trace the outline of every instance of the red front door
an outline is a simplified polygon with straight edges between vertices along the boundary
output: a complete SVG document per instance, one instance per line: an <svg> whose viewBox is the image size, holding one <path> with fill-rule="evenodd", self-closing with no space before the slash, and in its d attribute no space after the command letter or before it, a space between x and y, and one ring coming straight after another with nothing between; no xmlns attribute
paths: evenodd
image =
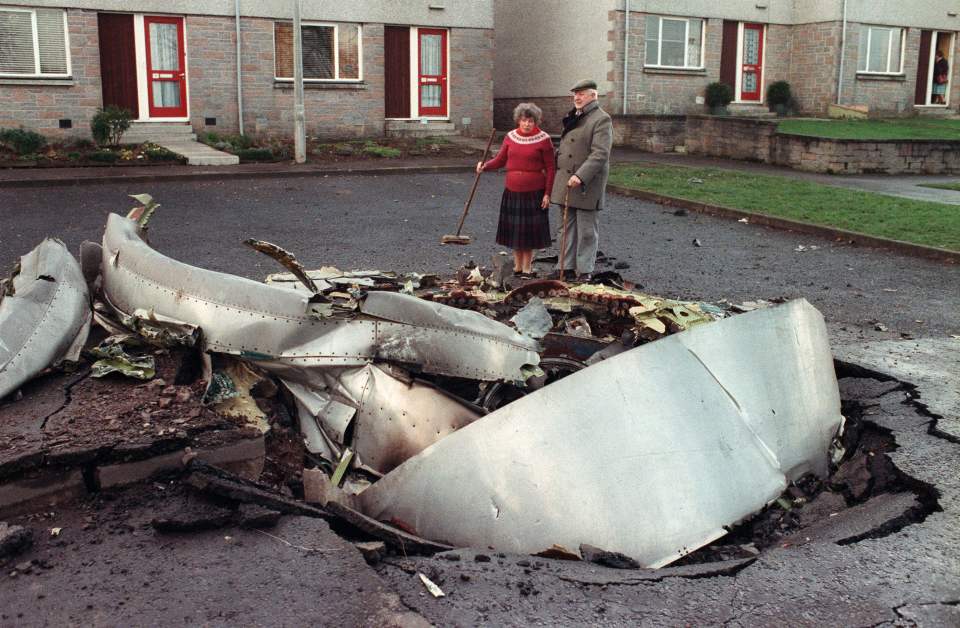
<svg viewBox="0 0 960 628"><path fill-rule="evenodd" d="M764 28L762 24L743 23L741 79L740 84L740 100L760 102L761 98L763 51L763 34Z"/></svg>
<svg viewBox="0 0 960 628"><path fill-rule="evenodd" d="M187 94L183 18L171 17L144 16L147 69L147 78L149 101L149 114L151 118L181 118L187 116Z"/></svg>
<svg viewBox="0 0 960 628"><path fill-rule="evenodd" d="M419 53L418 74L418 89L419 115L430 117L444 117L448 116L447 91L447 31L440 29L428 29L420 28L418 32L418 49Z"/></svg>

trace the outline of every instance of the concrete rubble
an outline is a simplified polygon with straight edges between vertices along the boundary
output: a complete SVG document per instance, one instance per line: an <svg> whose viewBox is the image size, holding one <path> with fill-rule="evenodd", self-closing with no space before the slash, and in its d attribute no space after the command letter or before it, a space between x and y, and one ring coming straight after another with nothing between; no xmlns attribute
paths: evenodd
<svg viewBox="0 0 960 628"><path fill-rule="evenodd" d="M809 474L825 479L843 419L823 317L803 299L740 314L711 304L671 301L644 294L614 273L583 285L545 280L517 283L504 273L466 266L454 278L375 271L305 270L293 255L270 243L250 239L247 244L279 261L290 273L270 276L265 283L193 267L165 256L148 245L145 229L156 204L150 199L128 217L110 214L101 245L83 246L84 273L62 245L48 240L25 258L14 293L0 303L0 398L59 359L78 359L92 314L109 335L95 355L118 362L120 374L142 376L145 368L116 347L163 347L198 353L203 364L204 404L262 433L272 429L253 389L265 388L289 409L314 468L303 470L303 490L316 507L251 494L262 489L195 472L188 483L198 490L266 506L271 512L334 513L378 538L443 550L453 545L535 554L548 550L659 569L722 536L733 525L772 504L790 484ZM42 304L59 324L42 351L30 350L26 359L4 361L3 347L51 323L35 304ZM175 530L193 525L171 516L158 519L157 528ZM70 301L50 295L47 284L70 288ZM218 511L207 514L211 527L234 516ZM57 255L57 271L32 270ZM83 275L96 288L91 310ZM171 456L189 465L190 454Z"/></svg>

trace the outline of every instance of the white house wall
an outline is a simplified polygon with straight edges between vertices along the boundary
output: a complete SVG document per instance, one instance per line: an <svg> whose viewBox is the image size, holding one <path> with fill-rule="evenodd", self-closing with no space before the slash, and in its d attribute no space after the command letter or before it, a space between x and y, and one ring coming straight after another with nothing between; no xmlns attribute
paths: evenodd
<svg viewBox="0 0 960 628"><path fill-rule="evenodd" d="M492 2L469 0L445 0L430 2L426 0L369 0L329 1L307 0L302 3L302 19L316 20L471 28L492 29L494 21ZM72 0L26 0L24 4L41 7L74 8L90 10L138 13L166 13L184 15L233 16L235 11L234 0ZM292 18L292 3L288 0L241 0L241 14L248 17ZM430 9L431 5L445 7L442 9Z"/></svg>
<svg viewBox="0 0 960 628"><path fill-rule="evenodd" d="M586 2L547 0L495 0L498 19L495 25L494 98L537 98L569 96L569 87L578 80L588 78L597 80L600 93L609 91L607 50L611 47L607 42L607 34L611 27L608 12L617 5L616 0L593 0Z"/></svg>

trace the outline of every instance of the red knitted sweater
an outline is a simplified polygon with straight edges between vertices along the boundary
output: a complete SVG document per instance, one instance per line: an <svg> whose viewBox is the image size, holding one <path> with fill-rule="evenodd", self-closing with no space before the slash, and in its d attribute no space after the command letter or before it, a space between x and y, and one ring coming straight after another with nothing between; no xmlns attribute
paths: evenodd
<svg viewBox="0 0 960 628"><path fill-rule="evenodd" d="M507 171L505 186L508 190L515 192L529 192L543 190L548 194L552 188L556 170L553 146L548 134L535 127L531 133L525 134L518 129L512 130L507 134L497 155L483 165L483 170L495 170L505 166Z"/></svg>

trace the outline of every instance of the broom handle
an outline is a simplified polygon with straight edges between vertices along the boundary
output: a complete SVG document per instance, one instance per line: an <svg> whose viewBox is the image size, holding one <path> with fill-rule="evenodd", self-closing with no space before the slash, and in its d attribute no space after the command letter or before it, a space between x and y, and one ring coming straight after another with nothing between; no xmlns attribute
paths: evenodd
<svg viewBox="0 0 960 628"><path fill-rule="evenodd" d="M562 282L565 269L564 266L565 250L566 246L567 224L568 205L569 193L569 187L566 187L565 190L562 217L562 223L561 242L559 254L559 277Z"/></svg>
<svg viewBox="0 0 960 628"><path fill-rule="evenodd" d="M468 198L465 204L456 232L456 236L460 235L466 217L470 206L474 197L482 170L476 173L475 179ZM483 154L481 162L485 162L496 133L496 129L493 129Z"/></svg>

